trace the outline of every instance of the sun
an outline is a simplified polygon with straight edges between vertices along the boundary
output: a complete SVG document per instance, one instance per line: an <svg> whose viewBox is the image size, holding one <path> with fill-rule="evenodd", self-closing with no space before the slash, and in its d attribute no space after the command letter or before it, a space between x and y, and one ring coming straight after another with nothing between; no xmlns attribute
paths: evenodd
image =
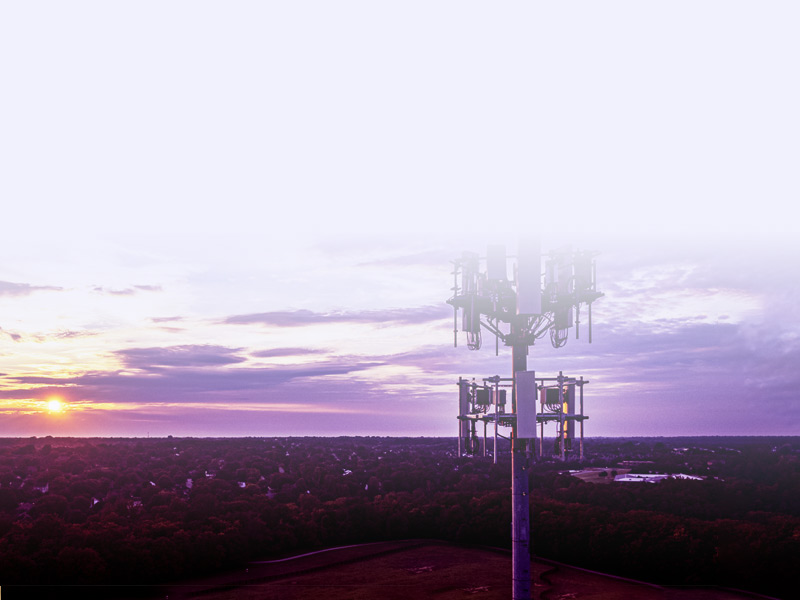
<svg viewBox="0 0 800 600"><path fill-rule="evenodd" d="M52 398L47 401L47 410L52 413L58 413L63 412L64 408L65 408L64 404L60 399L56 398Z"/></svg>

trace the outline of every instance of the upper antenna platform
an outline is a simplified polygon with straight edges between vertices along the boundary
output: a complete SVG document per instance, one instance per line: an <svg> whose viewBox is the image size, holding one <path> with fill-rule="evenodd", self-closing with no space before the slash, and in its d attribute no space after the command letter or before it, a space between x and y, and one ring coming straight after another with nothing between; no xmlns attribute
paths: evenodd
<svg viewBox="0 0 800 600"><path fill-rule="evenodd" d="M542 255L537 242L520 242L517 256L507 256L504 245L489 245L485 257L465 251L461 258L454 260L454 278L453 295L447 302L454 307L454 346L458 343L459 313L461 309L461 330L466 333L468 347L474 351L482 346L481 332L483 327L496 337L496 350L501 339L505 345L524 343L530 346L549 332L553 347L561 347L566 343L569 329L575 325L577 339L579 335L581 308L586 305L589 342L591 343L591 303L604 295L596 290L596 276L595 253L565 248ZM511 261L511 278L509 278L509 261Z"/></svg>

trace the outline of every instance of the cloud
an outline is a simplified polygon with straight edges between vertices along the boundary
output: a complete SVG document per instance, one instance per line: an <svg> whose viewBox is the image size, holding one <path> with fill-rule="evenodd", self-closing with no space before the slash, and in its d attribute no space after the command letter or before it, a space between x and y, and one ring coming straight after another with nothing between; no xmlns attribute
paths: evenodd
<svg viewBox="0 0 800 600"><path fill-rule="evenodd" d="M64 330L53 335L52 337L59 339L68 339L85 337L98 335L98 332L88 331Z"/></svg>
<svg viewBox="0 0 800 600"><path fill-rule="evenodd" d="M150 319L153 323L175 322L184 320L184 317L178 316L174 316L170 317L154 317Z"/></svg>
<svg viewBox="0 0 800 600"><path fill-rule="evenodd" d="M334 323L365 323L380 324L389 322L403 324L416 324L429 322L452 317L452 309L444 305L431 305L429 306L407 309L396 309L368 310L357 312L333 312L323 313L306 310L282 311L237 315L226 318L223 322L227 324L259 324L280 327L298 327L321 324Z"/></svg>
<svg viewBox="0 0 800 600"><path fill-rule="evenodd" d="M60 331L44 333L28 333L26 340L41 343L56 339L60 340L67 339L73 339L98 335L98 332L82 330L60 330ZM23 341L23 335L8 331L0 327L0 334L4 334L16 342Z"/></svg>
<svg viewBox="0 0 800 600"><path fill-rule="evenodd" d="M122 361L127 368L132 368L149 370L160 367L208 367L221 366L244 362L246 359L235 354L240 350L216 345L179 345L181 346L138 348L130 348L114 352Z"/></svg>
<svg viewBox="0 0 800 600"><path fill-rule="evenodd" d="M347 359L303 365L292 365L275 368L211 368L220 365L184 366L192 360L172 360L168 368L145 368L143 373L134 373L119 371L94 371L71 377L24 376L6 377L0 398L11 399L43 397L56 392L71 401L79 400L92 402L137 403L222 402L234 399L238 402L289 401L311 401L321 404L334 401L351 402L380 397L367 382L342 380L341 376L363 371L383 364L378 362ZM145 356L137 355L132 362L145 361ZM196 358L197 352L186 353Z"/></svg>
<svg viewBox="0 0 800 600"><path fill-rule="evenodd" d="M359 263L359 266L396 267L438 267L449 265L454 258L445 249L401 254L372 260Z"/></svg>
<svg viewBox="0 0 800 600"><path fill-rule="evenodd" d="M15 333L5 330L2 328L0 328L0 333L4 334L11 338L13 341L18 342L22 340L22 336L19 334Z"/></svg>
<svg viewBox="0 0 800 600"><path fill-rule="evenodd" d="M161 285L135 285L129 288L117 289L107 288L100 286L94 286L93 291L100 293L117 296L131 296L136 295L139 291L158 292L163 291Z"/></svg>
<svg viewBox="0 0 800 600"><path fill-rule="evenodd" d="M94 292L104 294L119 296L133 296L136 292L133 288L119 289L113 289L105 288L101 286L95 286L93 289Z"/></svg>
<svg viewBox="0 0 800 600"><path fill-rule="evenodd" d="M255 357L264 358L277 357L298 356L316 354L323 354L329 351L322 349L296 348L275 348L271 349L251 352L251 356Z"/></svg>
<svg viewBox="0 0 800 600"><path fill-rule="evenodd" d="M795 367L800 359L800 338L745 324L675 322L666 333L646 329L634 330L602 323L596 328L594 344L572 338L565 348L554 350L545 340L530 349L527 366L541 376L552 376L561 371L570 376L583 376L592 383L587 388L587 407L594 433L611 434L621 426L630 434L657 434L694 426L693 432L718 431L721 426L708 421L717 414L729 432L770 431L766 418L759 421L747 407L755 407L760 414L781 414L783 424L797 423L795 390L800 386L800 376ZM375 414L402 415L408 402L455 399L457 377L509 376L511 351L501 345L498 358L488 340L483 350L474 352L444 344L412 348L405 352L367 356L340 356L317 362L262 368L242 366L244 349L207 345L125 349L116 353L132 371L95 371L72 377L5 376L0 398L31 398L57 393L71 401L163 404L165 408L178 404L227 403L304 403L325 407L358 405L374 407ZM283 347L249 352L250 356L301 356L324 351L306 348ZM436 412L436 419L449 412L446 408Z"/></svg>
<svg viewBox="0 0 800 600"><path fill-rule="evenodd" d="M185 320L185 318L181 316L173 316L171 317L154 317L150 318L151 322L156 324L169 323L177 323L181 322ZM158 329L171 333L181 333L187 330L185 327L181 327L165 325L161 325Z"/></svg>
<svg viewBox="0 0 800 600"><path fill-rule="evenodd" d="M4 281L0 281L0 296L26 296L37 291L63 291L64 288L56 286L37 286L25 283L16 283Z"/></svg>

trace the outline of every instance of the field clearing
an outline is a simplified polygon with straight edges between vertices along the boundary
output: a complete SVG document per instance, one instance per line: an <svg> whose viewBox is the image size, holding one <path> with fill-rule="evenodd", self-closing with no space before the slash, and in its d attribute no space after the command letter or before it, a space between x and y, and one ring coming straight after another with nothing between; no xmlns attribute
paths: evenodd
<svg viewBox="0 0 800 600"><path fill-rule="evenodd" d="M328 600L406 600L410 598L435 598L439 600L498 600L511 598L511 558L509 552L480 548L463 547L436 541L406 541L381 543L341 548L278 562L253 563L245 570L169 587L157 597L187 600L191 598L206 600L300 600L320 596ZM590 600L741 600L754 597L715 589L670 589L608 576L545 561L533 561L534 599L549 600L585 599Z"/></svg>

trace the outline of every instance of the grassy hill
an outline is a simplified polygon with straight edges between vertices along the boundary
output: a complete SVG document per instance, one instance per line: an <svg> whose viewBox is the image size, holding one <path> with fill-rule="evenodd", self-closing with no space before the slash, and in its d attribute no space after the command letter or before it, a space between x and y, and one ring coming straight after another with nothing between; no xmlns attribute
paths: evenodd
<svg viewBox="0 0 800 600"><path fill-rule="evenodd" d="M411 598L435 598L439 600L463 600L467 598L478 600L508 600L511 596L511 557L508 551L462 546L436 541L407 541L368 544L305 555L294 559L251 564L245 569L223 575L173 585L154 594L153 598L220 600L303 600L317 597L329 600L407 600ZM753 600L753 595L711 588L671 589L574 568L548 561L534 561L532 565L534 598L553 600L583 599L604 600Z"/></svg>

